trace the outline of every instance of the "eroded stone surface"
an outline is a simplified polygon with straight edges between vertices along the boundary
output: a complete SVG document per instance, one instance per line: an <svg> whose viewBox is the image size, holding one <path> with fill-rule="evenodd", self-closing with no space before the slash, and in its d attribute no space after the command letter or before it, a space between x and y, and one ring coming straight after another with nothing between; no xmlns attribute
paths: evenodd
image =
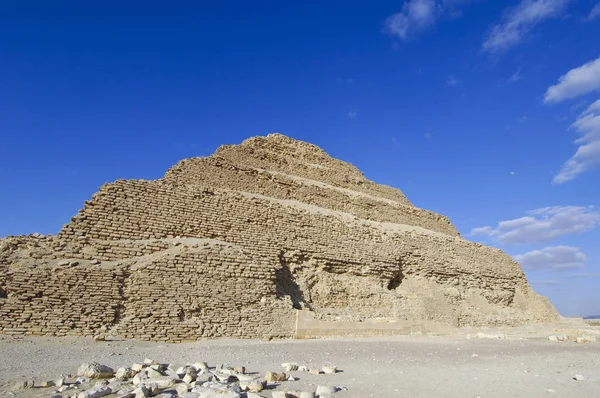
<svg viewBox="0 0 600 398"><path fill-rule="evenodd" d="M400 190L370 182L351 164L332 158L318 147L277 134L251 138L236 146L222 146L210 157L183 160L169 170L162 179L154 181L120 180L103 186L56 236L22 236L0 239L0 332L7 334L61 335L117 335L123 337L176 342L204 337L233 337L254 338L293 337L296 330L295 309L311 310L316 319L329 322L392 322L397 321L434 322L450 326L494 326L556 321L557 313L548 301L532 291L519 265L502 251L463 240L447 217L414 207Z"/></svg>

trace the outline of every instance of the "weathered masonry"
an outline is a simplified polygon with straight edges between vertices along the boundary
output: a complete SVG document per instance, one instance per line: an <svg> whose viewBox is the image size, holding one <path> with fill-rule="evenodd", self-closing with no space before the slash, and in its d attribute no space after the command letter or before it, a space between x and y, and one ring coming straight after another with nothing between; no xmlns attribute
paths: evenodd
<svg viewBox="0 0 600 398"><path fill-rule="evenodd" d="M170 169L162 179L154 181L119 181L104 185L56 236L22 236L0 239L0 333L44 335L92 335L102 330L125 337L153 340L178 341L209 337L278 338L320 334L304 330L300 320L310 317L325 334L369 334L369 330L403 331L406 325L491 326L553 321L559 316L548 301L532 291L519 265L499 250L464 240L447 217L413 206L400 190L370 182L353 165L332 158L318 147L277 134L247 139L241 145L220 147L211 157L183 160Z"/></svg>

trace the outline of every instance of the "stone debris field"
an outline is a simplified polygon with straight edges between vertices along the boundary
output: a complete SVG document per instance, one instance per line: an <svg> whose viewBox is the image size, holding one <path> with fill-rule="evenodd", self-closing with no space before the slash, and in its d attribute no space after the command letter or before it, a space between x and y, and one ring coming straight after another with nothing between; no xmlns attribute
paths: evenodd
<svg viewBox="0 0 600 398"><path fill-rule="evenodd" d="M282 363L282 371L267 371L263 376L247 373L244 366L232 367L222 363L211 369L206 362L197 362L178 367L172 364L162 364L147 357L142 363L135 363L128 367L120 367L116 369L94 362L81 364L75 376L60 376L54 380L39 382L32 380L19 381L12 387L12 391L20 391L31 388L45 389L51 398L71 397L76 398L98 398L108 396L115 396L121 398L144 398L149 397L172 398L178 397L185 398L259 398L264 396L257 394L264 390L273 389L283 382L292 382L298 379L290 373L307 372L314 375L325 374L334 374L339 370L334 366L324 366L320 368L311 368L293 363ZM345 388L329 385L317 385L315 391L274 391L269 394L274 398L331 398L332 394Z"/></svg>
<svg viewBox="0 0 600 398"><path fill-rule="evenodd" d="M19 398L99 396L103 394L107 397L151 395L161 397L256 397L329 396L336 398L401 397L422 398L436 397L451 398L559 397L596 398L600 389L600 344L550 340L542 335L525 340L492 332L481 335L432 337L420 336L399 336L360 338L261 341L253 340L209 340L176 344L126 340L95 341L82 337L38 337L4 336L0 341L0 396ZM110 368L106 369L92 364L92 361ZM101 379L90 378L95 375L106 377Z"/></svg>

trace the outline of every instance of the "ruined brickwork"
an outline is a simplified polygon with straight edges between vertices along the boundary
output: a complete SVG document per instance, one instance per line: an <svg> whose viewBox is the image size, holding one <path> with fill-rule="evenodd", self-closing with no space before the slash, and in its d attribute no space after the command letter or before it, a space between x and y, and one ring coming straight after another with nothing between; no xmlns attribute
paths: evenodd
<svg viewBox="0 0 600 398"><path fill-rule="evenodd" d="M241 145L220 147L212 157L182 160L157 181L120 181L104 185L57 236L10 237L0 241L0 332L5 333L55 335L78 334L90 335L103 331L128 337L152 340L179 341L210 337L268 338L295 336L297 309L310 310L315 318L327 322L409 321L457 326L516 325L533 322L552 322L558 315L549 302L532 291L519 265L501 251L464 240L446 217L413 206L399 190L369 182L354 166L332 158L316 146L275 134L246 140Z"/></svg>

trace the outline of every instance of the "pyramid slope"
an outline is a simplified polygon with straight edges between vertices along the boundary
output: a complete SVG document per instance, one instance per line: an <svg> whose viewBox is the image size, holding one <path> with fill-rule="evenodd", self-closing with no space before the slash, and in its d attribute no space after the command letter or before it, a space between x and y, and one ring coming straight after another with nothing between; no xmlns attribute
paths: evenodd
<svg viewBox="0 0 600 398"><path fill-rule="evenodd" d="M104 185L57 236L5 238L0 245L0 332L19 334L93 334L105 329L123 336L150 340L179 341L207 337L290 337L298 334L297 310L303 310L318 320L332 325L356 322L404 322L458 326L518 325L526 323L556 321L558 314L547 300L532 291L519 265L499 250L464 240L445 216L414 207L399 190L369 182L355 166L332 158L318 147L279 134L251 138L238 145L221 146L211 157L183 160L169 170L162 179L154 181L121 180Z"/></svg>

